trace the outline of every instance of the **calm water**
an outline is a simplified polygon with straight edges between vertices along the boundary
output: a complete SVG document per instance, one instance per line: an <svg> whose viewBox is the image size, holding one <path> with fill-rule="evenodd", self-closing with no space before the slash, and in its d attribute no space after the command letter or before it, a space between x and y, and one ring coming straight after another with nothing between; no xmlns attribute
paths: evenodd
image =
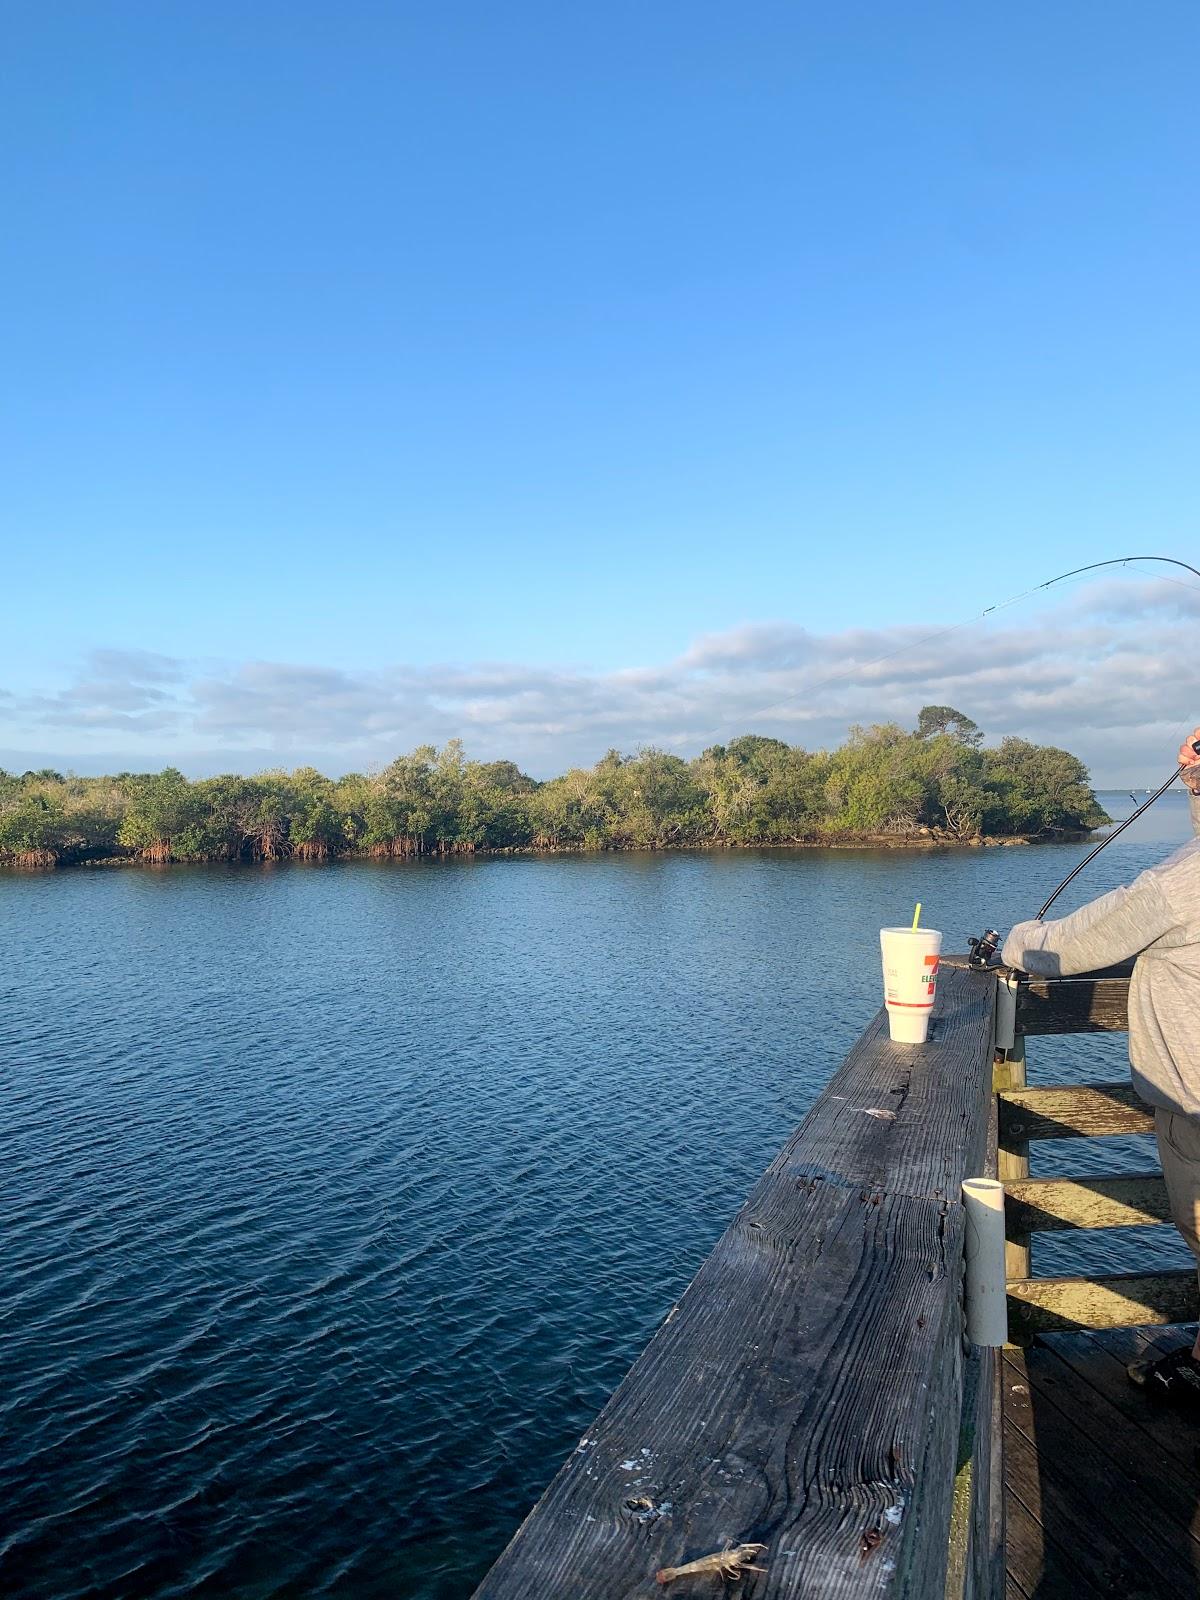
<svg viewBox="0 0 1200 1600"><path fill-rule="evenodd" d="M906 919L917 896L954 949L971 933L1029 916L1083 849L1078 845L952 853L778 852L541 859L380 867L124 870L0 876L0 1217L0 1591L6 1596L465 1596L645 1342L879 1002L877 926ZM1185 804L1171 796L1095 864L1067 908L1128 877L1189 835ZM1033 1075L1061 1080L1123 1071L1123 1039L1038 1043ZM1180 1249L1154 1229L1089 1240L1097 1263L1178 1262ZM1070 1170L1111 1165L1114 1143L1077 1142Z"/></svg>

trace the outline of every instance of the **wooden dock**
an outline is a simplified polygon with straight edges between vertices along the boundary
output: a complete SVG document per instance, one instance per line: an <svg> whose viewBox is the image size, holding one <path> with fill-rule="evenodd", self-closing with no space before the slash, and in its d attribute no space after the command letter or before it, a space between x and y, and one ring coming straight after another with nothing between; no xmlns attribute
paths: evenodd
<svg viewBox="0 0 1200 1600"><path fill-rule="evenodd" d="M865 1595L922 1600L1037 1600L1119 1594L1123 1600L1200 1600L1200 1424L1162 1413L1127 1383L1122 1365L1167 1324L1196 1318L1199 1309L1194 1272L1041 1278L1030 1273L1032 1232L1161 1222L1167 1214L1161 1176L1155 1172L1081 1180L1029 1177L1030 1141L1145 1131L1153 1121L1125 1082L1064 1089L1027 1086L1025 1036L1124 1028L1128 971L1033 983L1004 969L979 970L954 957L944 962L929 1043L894 1045L879 1014L753 1192L679 1302L478 1589L476 1600L595 1600L732 1595L751 1600L852 1600ZM973 1348L964 1336L962 1180L997 1173L1005 1183L1010 1348ZM725 1553L725 1573L676 1569Z"/></svg>
<svg viewBox="0 0 1200 1600"><path fill-rule="evenodd" d="M1200 1423L1154 1406L1127 1383L1125 1364L1195 1338L1193 1325L1169 1330L1125 1329L1044 1334L1032 1348L1005 1351L1003 1374L1006 1591L1009 1600L1094 1600L1115 1595L1127 1600L1182 1600L1200 1592Z"/></svg>

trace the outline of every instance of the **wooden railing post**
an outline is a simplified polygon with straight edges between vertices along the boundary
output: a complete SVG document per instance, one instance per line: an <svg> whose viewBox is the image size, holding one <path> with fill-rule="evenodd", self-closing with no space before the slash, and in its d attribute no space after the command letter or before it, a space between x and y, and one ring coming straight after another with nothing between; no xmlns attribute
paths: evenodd
<svg viewBox="0 0 1200 1600"><path fill-rule="evenodd" d="M999 1349L968 1347L965 1356L959 1456L954 1488L945 1600L1005 1600L1005 1523L1003 1469L1003 1434L1002 1353ZM991 1095L983 1176L995 1177L997 1168L997 1100Z"/></svg>
<svg viewBox="0 0 1200 1600"><path fill-rule="evenodd" d="M1141 1326L1193 1320L1199 1308L1194 1271L1099 1274L1093 1276L1036 1278L1031 1271L1030 1240L1032 1232L1136 1226L1168 1221L1170 1209L1162 1174L1153 1170L1082 1178L1030 1178L1028 1152L1032 1141L1152 1133L1155 1118L1128 1080L1028 1088L1023 1047L1026 1035L1121 1031L1128 1027L1128 992L1132 963L1101 972L1055 978L1030 976L999 968L1000 990L1015 995L1010 1031L998 1043L994 1073L999 1115L999 1174L1006 1187L1006 1253L1010 1338L1026 1344L1042 1331ZM1009 1039L1012 1049L998 1048Z"/></svg>
<svg viewBox="0 0 1200 1600"><path fill-rule="evenodd" d="M996 1093L1026 1088L1027 1068L1024 1036L1018 1036L1008 1052L998 1051L993 1068L993 1086ZM1029 1177L1029 1141L1001 1133L997 1152L998 1178L1006 1185ZM1029 1231L1013 1229L1008 1234L1005 1249L1005 1269L1008 1279L1022 1279L1031 1276L1031 1248Z"/></svg>

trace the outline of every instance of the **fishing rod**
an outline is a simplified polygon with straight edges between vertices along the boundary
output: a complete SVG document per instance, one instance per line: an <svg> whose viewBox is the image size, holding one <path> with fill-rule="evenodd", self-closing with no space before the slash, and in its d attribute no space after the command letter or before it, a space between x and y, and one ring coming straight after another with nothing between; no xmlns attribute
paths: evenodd
<svg viewBox="0 0 1200 1600"><path fill-rule="evenodd" d="M1081 860L1055 889L1033 919L1040 922L1057 899L1092 860L1151 806L1192 767L1191 763L1178 765L1164 784L1127 818L1108 834ZM1033 593L1087 572L1117 565L1123 566L1132 561L1152 561L1175 565L1200 578L1200 570L1179 559L1154 555L1113 558L1085 565L1046 581L1025 593ZM968 939L971 965L987 967L996 954L1001 937L997 930L988 928L981 937ZM1191 747L1200 762L1200 739L1191 741Z"/></svg>
<svg viewBox="0 0 1200 1600"><path fill-rule="evenodd" d="M1033 921L1041 921L1060 895L1094 858L1128 827L1145 813L1193 764L1179 765L1165 783L1093 848L1072 870L1056 888L1037 913ZM979 967L988 967L999 949L1001 936L998 930L988 928L980 938L969 938L967 942L970 950L969 965ZM1200 739L1191 741L1191 747L1200 763Z"/></svg>
<svg viewBox="0 0 1200 1600"><path fill-rule="evenodd" d="M1034 921L1041 921L1062 892L1089 863L1098 854L1157 801L1193 764L1180 764L1164 784L1127 818L1090 851L1073 869L1052 893L1035 917ZM1191 741L1191 747L1200 763L1200 739Z"/></svg>
<svg viewBox="0 0 1200 1600"><path fill-rule="evenodd" d="M856 676L863 668L881 665L924 644L932 643L1067 580L1092 572L1116 566L1124 567L1134 562L1151 562L1174 565L1200 580L1200 569L1178 558L1139 554L1087 563L1058 575L987 607L973 617L930 634L869 661L822 679L754 714L760 717L779 710L802 698L810 698L815 691ZM1136 820L1190 768L1181 764L1154 794L1089 852L1057 887L1033 920L1040 921L1064 890L1095 857ZM970 963L975 966L988 966L999 948L1001 936L996 929L987 929L981 937L969 939ZM1191 744L1200 762L1200 739ZM1197 592L1194 585L1180 584L1185 588Z"/></svg>
<svg viewBox="0 0 1200 1600"><path fill-rule="evenodd" d="M1132 561L1152 561L1175 565L1200 578L1200 570L1176 558L1153 555L1138 555L1121 558L1112 558L1085 565L1060 575L1034 587L1025 593L1033 593L1075 576L1094 570L1115 565L1125 565Z"/></svg>
<svg viewBox="0 0 1200 1600"><path fill-rule="evenodd" d="M1051 587L1094 570L1142 561L1172 564L1200 579L1200 570L1179 559L1154 555L1132 555L1120 558L1111 558L1072 569L989 605L971 616L902 644L879 655L822 677L798 690L740 717L742 725L777 713L802 700L810 701L818 691L859 678L864 671L883 665L926 645L933 644L1014 606ZM694 738L713 738L731 733L734 725L723 722L695 733ZM1163 581L1197 592L1194 586L1164 577Z"/></svg>

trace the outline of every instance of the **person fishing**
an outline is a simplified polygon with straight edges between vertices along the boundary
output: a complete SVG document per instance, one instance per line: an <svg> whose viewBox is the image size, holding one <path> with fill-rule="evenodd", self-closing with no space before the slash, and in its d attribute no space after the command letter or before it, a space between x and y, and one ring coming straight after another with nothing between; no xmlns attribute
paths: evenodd
<svg viewBox="0 0 1200 1600"><path fill-rule="evenodd" d="M1095 971L1136 956L1128 1003L1131 1076L1139 1096L1154 1109L1156 1138L1173 1220L1200 1267L1200 766L1195 748L1199 727L1183 743L1177 756L1188 792L1195 839L1126 886L1115 889L1063 918L1022 922L1011 930L1001 950L1004 963L1035 975L1056 976ZM1193 1345L1127 1367L1130 1380L1155 1397L1200 1410L1200 1334Z"/></svg>

